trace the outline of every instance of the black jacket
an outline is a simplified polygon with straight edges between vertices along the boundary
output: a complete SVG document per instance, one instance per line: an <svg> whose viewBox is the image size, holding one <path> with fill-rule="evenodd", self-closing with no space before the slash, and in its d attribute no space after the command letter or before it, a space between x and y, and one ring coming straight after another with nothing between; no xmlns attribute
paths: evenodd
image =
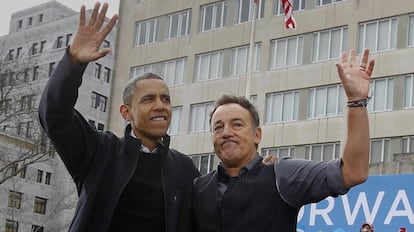
<svg viewBox="0 0 414 232"><path fill-rule="evenodd" d="M141 141L130 136L131 126L127 126L124 137L120 138L109 132L99 132L92 128L79 112L74 109L86 64L81 67L75 67L70 61L68 54L65 54L48 83L41 98L39 109L39 116L41 124L50 139L73 179L77 187L79 199L74 218L70 227L69 231L107 231L111 222L112 215L123 190L133 174L135 169L141 145ZM191 187L193 179L199 175L190 158L176 151L169 148L169 137L166 136L160 148L163 150L162 175L164 187L166 232L181 232L186 231L186 225L190 223L191 195Z"/></svg>

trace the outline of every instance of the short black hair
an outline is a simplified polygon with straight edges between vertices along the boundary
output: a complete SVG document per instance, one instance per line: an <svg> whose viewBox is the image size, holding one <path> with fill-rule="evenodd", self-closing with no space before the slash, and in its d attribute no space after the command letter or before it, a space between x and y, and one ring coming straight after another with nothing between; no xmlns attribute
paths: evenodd
<svg viewBox="0 0 414 232"><path fill-rule="evenodd" d="M137 76L129 80L127 84L125 86L123 92L123 104L128 105L130 105L132 100L132 98L135 92L136 87L136 83L139 81L147 79L158 79L164 81L163 78L158 75L154 73L152 73L148 72L150 73L145 73L139 76Z"/></svg>

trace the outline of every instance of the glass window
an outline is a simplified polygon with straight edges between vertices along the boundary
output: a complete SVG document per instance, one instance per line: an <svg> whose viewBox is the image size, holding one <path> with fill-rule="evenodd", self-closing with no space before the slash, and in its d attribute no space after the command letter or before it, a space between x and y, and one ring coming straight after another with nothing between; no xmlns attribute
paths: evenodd
<svg viewBox="0 0 414 232"><path fill-rule="evenodd" d="M222 1L220 2L208 5L201 6L200 19L200 30L201 32L224 27L226 25L227 9L227 3L226 1Z"/></svg>
<svg viewBox="0 0 414 232"><path fill-rule="evenodd" d="M9 191L8 206L9 208L20 209L21 205L22 197L22 193L14 191Z"/></svg>
<svg viewBox="0 0 414 232"><path fill-rule="evenodd" d="M296 11L305 10L306 6L306 0L291 0L293 11ZM284 15L284 9L281 0L274 0L274 15Z"/></svg>
<svg viewBox="0 0 414 232"><path fill-rule="evenodd" d="M409 18L408 35L408 45L409 47L413 47L414 45L414 15L411 15Z"/></svg>
<svg viewBox="0 0 414 232"><path fill-rule="evenodd" d="M287 156L292 156L294 155L295 147L287 146L289 147L281 147L267 148L263 148L262 151L262 156L264 157L268 155L275 156L279 158Z"/></svg>
<svg viewBox="0 0 414 232"><path fill-rule="evenodd" d="M371 52L375 52L389 50L396 48L397 34L397 19L393 18L388 19L368 22L359 24L359 29L358 52L362 53L364 48L369 48Z"/></svg>
<svg viewBox="0 0 414 232"><path fill-rule="evenodd" d="M207 174L213 170L214 170L214 160L215 154L213 153L208 153L204 154L193 155L189 156L192 158L194 164L198 169L199 170L201 175Z"/></svg>
<svg viewBox="0 0 414 232"><path fill-rule="evenodd" d="M209 122L209 115L213 107L213 103L211 102L207 102L209 103L204 103L191 105L190 129L190 132L204 132L209 131L210 127Z"/></svg>
<svg viewBox="0 0 414 232"><path fill-rule="evenodd" d="M34 213L43 214L47 213L46 212L46 209L47 199L39 197L35 197L34 206Z"/></svg>
<svg viewBox="0 0 414 232"><path fill-rule="evenodd" d="M107 101L107 97L104 96L95 92L92 92L91 97L91 107L97 109L98 107L100 111L105 112L106 112Z"/></svg>
<svg viewBox="0 0 414 232"><path fill-rule="evenodd" d="M42 182L43 178L43 171L42 170L38 170L37 173L37 177L36 181L40 183Z"/></svg>
<svg viewBox="0 0 414 232"><path fill-rule="evenodd" d="M410 108L414 107L414 74L411 74L406 76L405 81L404 100L404 108Z"/></svg>
<svg viewBox="0 0 414 232"><path fill-rule="evenodd" d="M295 36L297 37L284 38L286 39L273 40L271 41L270 62L270 70L290 66L302 64L303 47L303 36Z"/></svg>
<svg viewBox="0 0 414 232"><path fill-rule="evenodd" d="M289 121L293 121L298 119L299 96L299 92L295 91L290 91L292 92L276 93L266 94L265 123L271 123Z"/></svg>
<svg viewBox="0 0 414 232"><path fill-rule="evenodd" d="M44 232L44 227L43 226L33 225L32 226L31 232Z"/></svg>
<svg viewBox="0 0 414 232"><path fill-rule="evenodd" d="M306 146L305 151L305 155L306 159L310 160L319 161L325 161L329 160L338 159L340 156L340 145L339 141L334 143L316 144L308 145Z"/></svg>
<svg viewBox="0 0 414 232"><path fill-rule="evenodd" d="M5 232L18 232L18 222L16 221L11 220L7 219L6 218Z"/></svg>
<svg viewBox="0 0 414 232"><path fill-rule="evenodd" d="M98 63L95 63L94 70L94 75L96 79L100 79L100 77L101 69L102 65Z"/></svg>
<svg viewBox="0 0 414 232"><path fill-rule="evenodd" d="M414 153L414 136L411 136L407 137L403 137L402 140L402 153Z"/></svg>
<svg viewBox="0 0 414 232"><path fill-rule="evenodd" d="M136 46L153 43L156 42L158 26L158 18L153 18L155 19L144 20L146 21L137 22L136 27Z"/></svg>
<svg viewBox="0 0 414 232"><path fill-rule="evenodd" d="M380 79L375 79L371 81L370 88L372 92L372 97L368 103L367 109L371 112L376 112L381 111L392 110L393 104L393 79L391 78L382 78Z"/></svg>
<svg viewBox="0 0 414 232"><path fill-rule="evenodd" d="M51 183L51 173L50 172L46 172L45 180L45 184L48 185L52 184Z"/></svg>
<svg viewBox="0 0 414 232"><path fill-rule="evenodd" d="M187 62L187 58L180 58L178 59L166 61L162 63L162 66L164 70L163 75L163 77L165 81L168 86L172 86L184 83L186 66Z"/></svg>
<svg viewBox="0 0 414 232"><path fill-rule="evenodd" d="M253 7L253 5L255 1L249 0L236 0L236 15L236 23L241 23L246 22L252 19L254 14ZM259 6L257 18L263 18L264 16L264 2L263 0L259 0L258 8Z"/></svg>
<svg viewBox="0 0 414 232"><path fill-rule="evenodd" d="M176 37L188 35L190 33L191 19L191 10L187 10L185 11L176 13L168 16L169 20L169 34L168 38L176 38Z"/></svg>
<svg viewBox="0 0 414 232"><path fill-rule="evenodd" d="M347 32L347 27L335 29L319 32L314 33L313 40L312 61L318 61L339 58L343 52L347 50L344 45L346 44Z"/></svg>
<svg viewBox="0 0 414 232"><path fill-rule="evenodd" d="M222 77L223 65L223 52L221 51L216 51L218 52L213 52L205 54L201 54L196 56L196 70L195 81L201 81L221 78Z"/></svg>
<svg viewBox="0 0 414 232"><path fill-rule="evenodd" d="M319 6L331 4L338 2L346 1L344 0L316 0L316 5Z"/></svg>
<svg viewBox="0 0 414 232"><path fill-rule="evenodd" d="M343 105L344 93L342 85L337 85L333 86L314 88L310 89L310 93L308 107L308 118L314 118L339 115L343 112Z"/></svg>
<svg viewBox="0 0 414 232"><path fill-rule="evenodd" d="M104 77L103 77L105 82L109 83L110 82L111 70L110 68L106 67L104 67Z"/></svg>
<svg viewBox="0 0 414 232"><path fill-rule="evenodd" d="M382 138L384 139L373 139L371 142L370 162L371 163L389 162L390 160L390 139L386 138Z"/></svg>
<svg viewBox="0 0 414 232"><path fill-rule="evenodd" d="M173 107L172 110L172 114L170 126L168 132L169 135L175 135L180 133L181 122L182 106L177 106L179 107Z"/></svg>

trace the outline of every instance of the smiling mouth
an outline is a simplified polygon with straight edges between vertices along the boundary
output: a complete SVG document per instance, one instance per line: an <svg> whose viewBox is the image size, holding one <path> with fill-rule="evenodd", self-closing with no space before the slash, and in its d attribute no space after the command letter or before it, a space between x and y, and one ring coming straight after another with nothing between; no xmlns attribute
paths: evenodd
<svg viewBox="0 0 414 232"><path fill-rule="evenodd" d="M152 116L151 121L166 121L167 119L167 117L165 116L155 116L157 117L153 117Z"/></svg>

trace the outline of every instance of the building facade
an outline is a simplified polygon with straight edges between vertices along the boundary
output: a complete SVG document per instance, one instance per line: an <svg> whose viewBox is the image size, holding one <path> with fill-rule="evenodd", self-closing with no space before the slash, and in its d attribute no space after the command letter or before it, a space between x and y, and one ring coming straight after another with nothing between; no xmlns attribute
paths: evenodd
<svg viewBox="0 0 414 232"><path fill-rule="evenodd" d="M403 169L387 168L377 168L383 164L393 164L396 154L408 154L414 151L414 102L414 66L412 57L414 53L414 5L411 0L401 0L397 2L382 0L292 0L297 29L291 30L284 28L284 14L279 0L258 0L257 20L254 20L253 0L197 1L179 0L165 1L161 0L141 1L126 0L121 2L116 61L116 79L113 85L109 123L109 129L121 135L124 127L124 122L118 113L123 85L132 77L145 72L153 72L162 75L170 87L173 109L172 123L169 131L173 147L191 156L201 172L205 173L215 168L218 162L214 154L209 132L209 112L215 99L225 92L249 97L259 109L263 133L259 151L262 155L291 156L314 160L327 160L339 157L344 146L346 131L345 123L346 101L342 86L337 74L335 64L340 61L341 53L355 47L360 56L364 48L370 48L371 56L376 62L371 84L371 99L368 106L370 124L371 146L370 162L372 166L370 174L414 172L413 158Z"/></svg>
<svg viewBox="0 0 414 232"><path fill-rule="evenodd" d="M23 231L67 231L75 210L77 199L76 189L62 162L55 153L44 133L40 129L38 122L37 110L42 90L54 71L76 31L79 24L79 13L55 1L51 1L46 3L17 12L13 13L10 23L10 30L8 35L0 37L1 70L0 129L0 149L1 153L0 164L0 231L12 232ZM106 130L113 69L114 56L112 52L105 57L89 64L85 72L82 85L79 90L79 98L76 107L97 130ZM115 47L116 29L105 40L103 46Z"/></svg>

